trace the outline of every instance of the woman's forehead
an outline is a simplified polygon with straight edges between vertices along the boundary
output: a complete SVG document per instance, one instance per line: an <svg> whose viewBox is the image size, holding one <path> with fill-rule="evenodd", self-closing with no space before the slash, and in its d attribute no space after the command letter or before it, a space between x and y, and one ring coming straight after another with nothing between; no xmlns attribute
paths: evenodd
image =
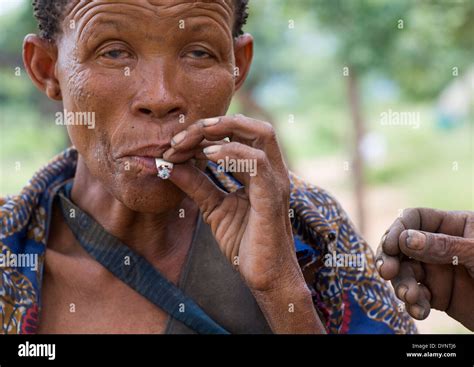
<svg viewBox="0 0 474 367"><path fill-rule="evenodd" d="M233 0L206 1L186 0L106 0L85 1L74 1L66 10L63 22L63 30L67 33L72 30L80 40L84 29L100 23L115 22L120 22L122 27L138 30L142 28L157 27L166 21L181 22L186 19L207 19L213 21L227 33L232 32L233 18Z"/></svg>
<svg viewBox="0 0 474 367"><path fill-rule="evenodd" d="M233 16L233 0L91 0L81 0L77 1L73 1L64 14L66 19L77 19L86 16L91 12L138 11L153 13L158 16L166 17L167 16L177 16L191 10L198 10L213 11L230 20Z"/></svg>

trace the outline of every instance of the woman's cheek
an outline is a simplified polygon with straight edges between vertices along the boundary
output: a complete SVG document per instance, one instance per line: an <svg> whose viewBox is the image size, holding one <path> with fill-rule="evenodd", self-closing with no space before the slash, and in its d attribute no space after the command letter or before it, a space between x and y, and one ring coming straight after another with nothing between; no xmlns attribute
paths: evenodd
<svg viewBox="0 0 474 367"><path fill-rule="evenodd" d="M189 108L198 118L225 115L231 101L234 91L234 80L231 72L223 68L210 68L203 72L199 72L187 76L187 85L192 87L187 89L194 91L188 100L191 101Z"/></svg>
<svg viewBox="0 0 474 367"><path fill-rule="evenodd" d="M86 164L93 173L106 169L110 169L108 159L110 155L110 144L108 140L108 122L113 121L116 110L112 105L112 101L116 100L117 93L115 91L119 89L109 82L110 77L98 73L94 73L88 68L82 69L78 67L74 72L69 75L65 84L67 89L66 97L63 102L66 112L86 112L88 117L92 118L93 123L88 126L76 124L67 126L68 132L72 143L84 158Z"/></svg>

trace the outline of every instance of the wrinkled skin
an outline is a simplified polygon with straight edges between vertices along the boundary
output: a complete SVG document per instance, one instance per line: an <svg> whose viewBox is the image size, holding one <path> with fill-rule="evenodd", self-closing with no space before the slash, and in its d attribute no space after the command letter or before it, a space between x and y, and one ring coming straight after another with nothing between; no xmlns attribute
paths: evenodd
<svg viewBox="0 0 474 367"><path fill-rule="evenodd" d="M324 332L295 257L291 226L288 216L289 192L288 174L271 124L239 116L224 118L234 92L241 86L249 70L253 51L253 42L250 34L232 38L233 6L231 1L150 1L113 1L75 2L68 7L57 42L50 44L34 35L26 36L24 48L25 65L33 82L51 98L62 100L67 111L95 112L96 127L68 126L69 135L80 155L71 198L114 235L144 256L172 281L176 282L190 243L198 208L210 225L223 253L231 262L238 255L238 270L255 296L274 332ZM145 314L153 321L165 318L155 310L145 311L149 305L97 270L92 277L81 277L81 270L64 276L65 269L83 269L85 264L75 261L84 255L58 217L53 221L46 259L46 270L45 310L54 308L56 298L67 302L70 296L51 286L66 281L73 283L68 288L92 292L96 311L112 298L119 300L106 313L95 316L103 329L123 331L114 328L125 316L121 309L133 305L145 313L132 322L128 313L127 320L136 325L146 319ZM202 171L206 159L214 160L224 156L259 160L257 177L239 177L247 186L241 192L226 196L207 180ZM156 177L153 159L166 153L166 158L177 164L169 182ZM81 329L82 323L56 325L59 315L47 317L46 310L41 317L50 322L43 330L64 332ZM205 128L201 119L219 117L219 124ZM176 134L185 130L189 133L182 146L176 143ZM203 149L210 146L223 147L219 153L203 155ZM113 295L101 302L104 289L118 289ZM288 303L294 303L300 312L288 313ZM147 332L163 332L161 323L153 329L143 328ZM178 211L186 207L186 218L178 219ZM96 268L97 264L88 259L88 268ZM232 136L232 143L227 144L221 139ZM103 330L92 325L87 331ZM59 273L63 275L60 282L55 275ZM70 315L61 315L74 323Z"/></svg>

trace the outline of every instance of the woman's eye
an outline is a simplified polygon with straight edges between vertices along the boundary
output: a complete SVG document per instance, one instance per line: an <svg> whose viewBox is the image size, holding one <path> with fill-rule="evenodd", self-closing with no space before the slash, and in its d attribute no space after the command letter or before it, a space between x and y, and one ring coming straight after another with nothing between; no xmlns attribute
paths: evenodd
<svg viewBox="0 0 474 367"><path fill-rule="evenodd" d="M208 52L200 50L195 50L188 53L192 56L191 57L198 59L208 58L212 57Z"/></svg>
<svg viewBox="0 0 474 367"><path fill-rule="evenodd" d="M102 56L112 59L117 59L127 57L129 56L129 53L126 51L116 49L118 50L112 50L102 53L101 57Z"/></svg>

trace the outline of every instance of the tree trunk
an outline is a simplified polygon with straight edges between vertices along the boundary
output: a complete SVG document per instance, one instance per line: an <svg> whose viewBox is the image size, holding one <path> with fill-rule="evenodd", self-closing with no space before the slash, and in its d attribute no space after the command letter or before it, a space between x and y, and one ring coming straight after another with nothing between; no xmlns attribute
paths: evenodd
<svg viewBox="0 0 474 367"><path fill-rule="evenodd" d="M357 209L357 216L356 220L360 231L364 236L366 230L365 215L365 202L364 177L363 159L360 148L361 148L361 143L364 133L364 125L361 114L361 107L357 76L353 68L351 68L348 78L348 95L349 99L351 116L353 124L353 176L355 188L355 201Z"/></svg>

